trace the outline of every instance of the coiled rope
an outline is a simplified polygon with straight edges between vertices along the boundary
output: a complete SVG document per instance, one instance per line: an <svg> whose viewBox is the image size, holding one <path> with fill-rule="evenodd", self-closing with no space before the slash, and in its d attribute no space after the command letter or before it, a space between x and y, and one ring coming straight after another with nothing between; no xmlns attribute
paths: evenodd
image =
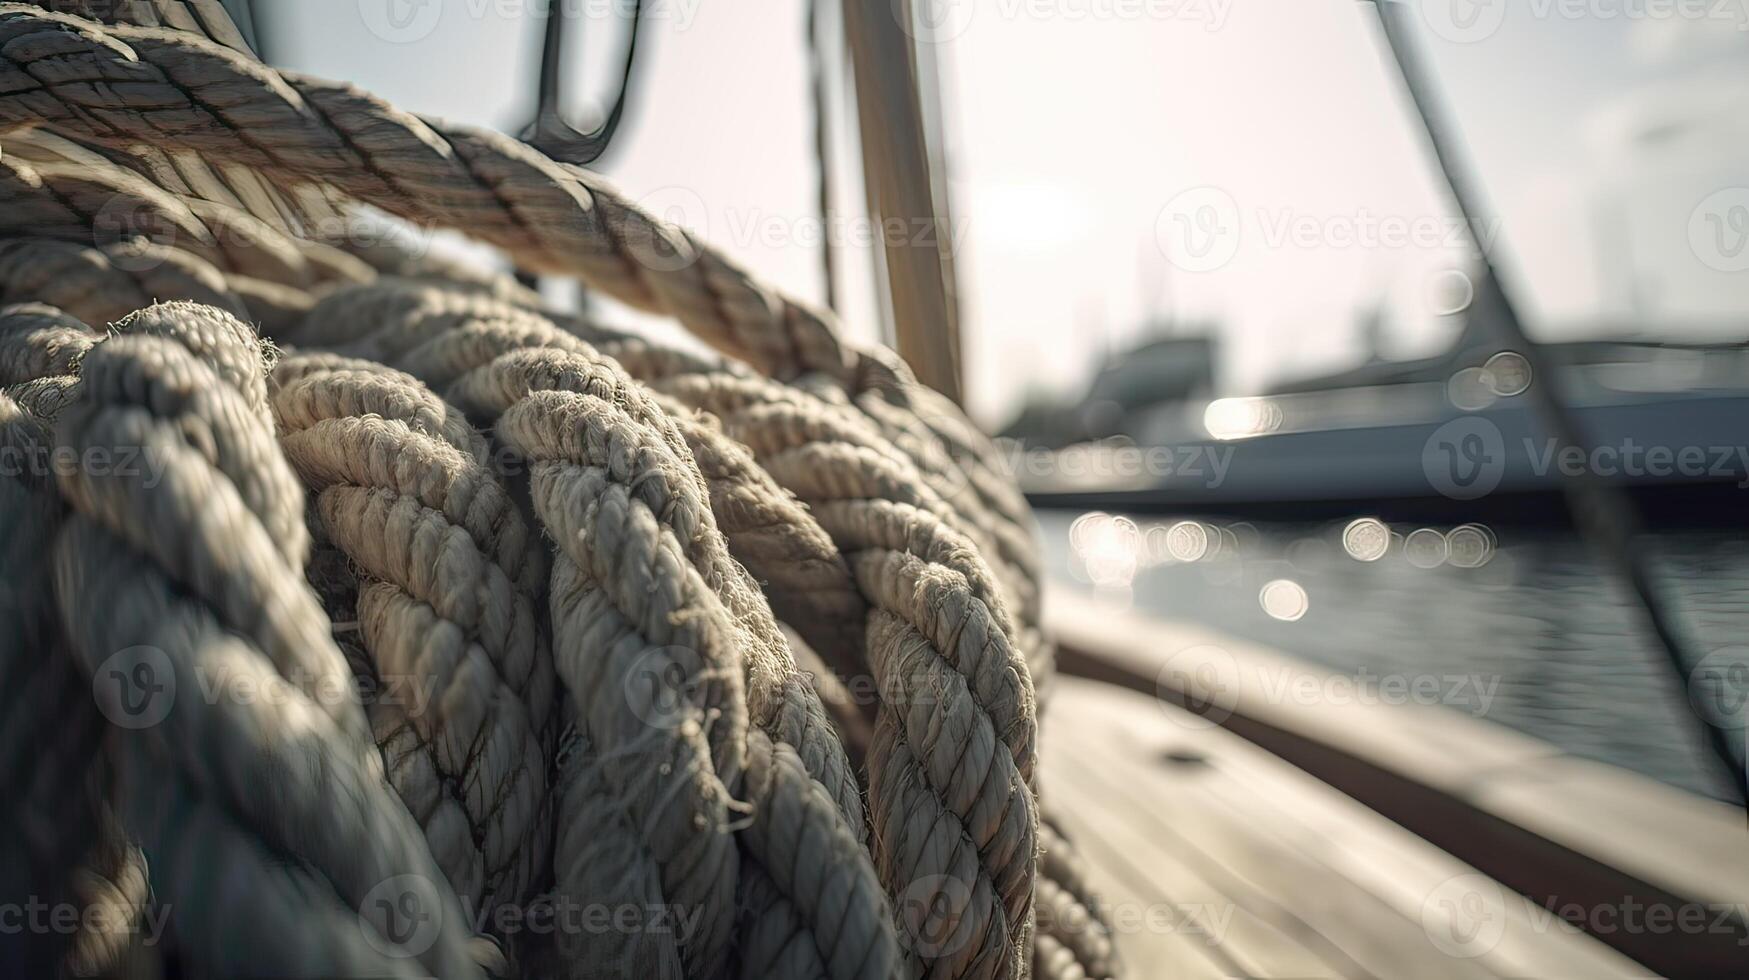
<svg viewBox="0 0 1749 980"><path fill-rule="evenodd" d="M56 444L76 454L139 448L164 460L163 481L154 486L138 471L80 466L57 474L57 489L72 511L54 550L56 596L75 657L89 674L98 674L117 652L146 647L185 685L276 692L272 698L178 696L163 719L125 740L119 801L128 827L150 857L157 898L208 928L176 936L221 972L239 970L265 947L296 968L405 973L410 965L371 947L358 923L382 929L376 943L392 947L384 911L365 900L374 887L400 874L435 876L421 834L382 780L379 761L361 751L368 737L355 690L301 571L306 549L302 491L273 443L261 349L246 326L210 307L174 306L150 308L116 325L119 333L81 358L79 394L56 422ZM463 932L450 927L416 961L443 977L473 975ZM113 719L135 710L128 692L98 684L99 706ZM80 606L90 596L106 596L109 616L83 616ZM275 853L298 854L299 866L278 870Z"/></svg>
<svg viewBox="0 0 1749 980"><path fill-rule="evenodd" d="M594 176L498 136L422 121L351 89L274 70L192 34L0 4L0 130L25 131L0 173L0 301L44 304L0 312L0 445L47 446L77 462L1 484L6 553L41 556L49 591L7 590L47 642L0 648L0 672L53 681L26 720L69 704L68 764L7 814L27 825L47 799L87 799L92 818L22 842L41 868L85 867L75 902L169 916L168 946L189 972L214 975L524 975L1110 977L1110 940L1064 843L1040 820L1035 766L1039 702L1052 657L1038 623L1038 560L1027 511L984 436L887 352L845 345L829 315L784 297L687 232L659 223ZM314 217L349 200L499 245L524 267L577 276L609 296L670 315L737 360L699 356L547 311L516 285L378 245L349 256L309 237ZM499 914L541 908L668 909L675 921L604 931L523 929ZM105 672L161 665L184 685L163 719L138 729L119 724L132 692ZM116 929L41 953L43 962L116 965L142 945ZM836 677L805 673L783 628L795 631ZM238 316L297 349L277 362ZM89 461L142 450L146 475ZM22 726L0 729L13 775ZM227 696L244 687L276 691L270 700ZM399 682L429 700L384 697Z"/></svg>
<svg viewBox="0 0 1749 980"><path fill-rule="evenodd" d="M273 408L285 456L312 491L325 535L360 570L355 615L378 682L390 696L372 701L372 722L379 744L409 743L409 752L390 752L391 781L425 827L427 839L456 894L488 915L502 902L521 902L548 856L545 734L555 701L551 659L534 610L544 560L507 491L485 467L485 443L456 412L411 378L375 364L323 355L298 355L280 361L273 373Z"/></svg>
<svg viewBox="0 0 1749 980"><path fill-rule="evenodd" d="M189 33L122 25L98 29L88 21L13 4L0 6L0 42L10 53L0 67L8 97L0 107L0 124L46 125L63 134L123 149L142 142L175 146L296 183L323 183L415 223L457 229L503 248L527 269L576 276L630 305L673 315L699 337L782 381L820 371L857 394L875 391L968 463L970 487L992 513L1025 526L1024 502L1001 480L980 472L993 467L993 450L946 400L927 396L891 352L855 349L842 341L829 315L776 292L711 246L639 209L597 175L550 161L524 145L496 134L419 119L354 89L275 70Z"/></svg>

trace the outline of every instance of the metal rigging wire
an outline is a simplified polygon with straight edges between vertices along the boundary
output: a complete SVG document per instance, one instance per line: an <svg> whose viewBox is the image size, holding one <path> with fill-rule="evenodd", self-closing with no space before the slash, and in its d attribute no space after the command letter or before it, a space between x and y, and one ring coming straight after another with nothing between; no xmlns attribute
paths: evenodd
<svg viewBox="0 0 1749 980"><path fill-rule="evenodd" d="M1531 389L1532 404L1561 447L1579 447L1589 459L1589 449L1561 395L1559 381L1544 352L1526 334L1489 251L1490 236L1483 232L1480 203L1452 133L1439 111L1430 78L1422 68L1406 18L1412 16L1400 0L1362 0L1376 9L1390 55L1422 122L1428 142L1479 253L1484 279L1477 291L1476 305L1488 304L1497 315L1491 318L1502 339L1525 357L1537 382ZM1620 488L1591 473L1566 476L1562 481L1564 496L1578 532L1633 591L1669 665L1686 693L1698 659L1689 654L1693 647L1675 613L1658 592L1640 534L1639 514ZM1749 773L1733 751L1730 738L1719 724L1696 709L1708 745L1726 769L1740 800L1749 805Z"/></svg>
<svg viewBox="0 0 1749 980"><path fill-rule="evenodd" d="M821 16L822 7L830 0L805 0L807 8L805 30L808 44L810 80L814 130L814 149L816 157L818 206L825 233L822 237L822 270L825 304L829 309L838 310L836 279L837 259L831 225L833 190L830 147L831 93L827 75L826 40L821 36L825 25Z"/></svg>

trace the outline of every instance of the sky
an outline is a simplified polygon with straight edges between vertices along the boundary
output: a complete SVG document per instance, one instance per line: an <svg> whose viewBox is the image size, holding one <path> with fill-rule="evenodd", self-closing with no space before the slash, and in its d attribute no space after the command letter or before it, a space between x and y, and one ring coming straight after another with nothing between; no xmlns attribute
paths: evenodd
<svg viewBox="0 0 1749 980"><path fill-rule="evenodd" d="M941 66L953 242L962 295L969 407L982 422L998 426L1034 391L1073 396L1103 358L1154 332L1214 323L1222 336L1221 388L1235 394L1349 365L1370 351L1359 321L1376 306L1389 316L1378 353L1400 358L1438 351L1457 328L1441 311L1450 270L1466 268L1470 250L1378 39L1369 6L1350 0L921 0L928 13L911 28ZM1749 322L1749 0L1411 0L1419 39L1487 192L1489 236L1535 336L1552 340L1600 333L1741 341ZM771 281L808 300L822 300L821 238L840 246L839 310L852 337L878 340L882 328L845 92L832 93L834 219L819 218L803 0L649 0L634 99L622 137L600 167L636 199L706 235ZM526 120L538 46L531 16L549 0L258 0L272 61L316 74L348 79L417 111L514 131ZM589 40L579 90L600 91L624 0L554 0L581 14Z"/></svg>

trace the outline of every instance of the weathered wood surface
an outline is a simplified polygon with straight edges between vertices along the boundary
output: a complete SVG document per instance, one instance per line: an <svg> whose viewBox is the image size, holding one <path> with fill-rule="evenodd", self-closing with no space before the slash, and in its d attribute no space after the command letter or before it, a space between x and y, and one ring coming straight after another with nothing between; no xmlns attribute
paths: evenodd
<svg viewBox="0 0 1749 980"><path fill-rule="evenodd" d="M1043 789L1066 833L1077 842L1110 911L1119 948L1134 975L1184 977L1597 978L1651 975L1648 971L1385 818L1244 740L1189 712L1141 694L1066 677L1055 690L1045 722L1051 736L1043 740Z"/></svg>
<svg viewBox="0 0 1749 980"><path fill-rule="evenodd" d="M1749 835L1742 809L1691 794L1618 767L1575 757L1544 741L1456 712L1427 706L1379 704L1356 700L1338 706L1284 694L1305 681L1316 691L1330 672L1269 648L1189 623L1161 620L1132 611L1111 609L1067 590L1053 590L1046 622L1065 646L1091 652L1117 670L1152 682L1163 696L1188 672L1171 666L1185 651L1214 648L1219 660L1207 668L1217 721L1233 716L1256 720L1294 739L1323 746L1446 795L1481 814L1512 825L1683 899L1714 904L1749 903Z"/></svg>

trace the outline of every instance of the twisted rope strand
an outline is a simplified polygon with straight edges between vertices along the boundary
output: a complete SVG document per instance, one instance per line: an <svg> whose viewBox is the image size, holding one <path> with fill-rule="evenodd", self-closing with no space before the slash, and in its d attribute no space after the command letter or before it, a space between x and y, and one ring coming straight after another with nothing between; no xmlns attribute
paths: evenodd
<svg viewBox="0 0 1749 980"><path fill-rule="evenodd" d="M402 795L427 798L426 812L451 813L430 804L428 790L435 784L462 804L470 832L460 843L428 832L436 856L460 894L488 914L500 903L521 901L548 855L543 738L554 695L550 657L537 627L530 588L518 589L512 577L534 568L526 581L538 583L542 560L508 495L480 462L485 444L462 419L415 380L397 372L318 355L289 357L275 370L274 406L287 458L317 493L317 507L330 540L372 578L357 591L357 616L378 677L411 689L413 708L377 719L378 734L414 732L436 771L413 765L404 752L397 757Z"/></svg>
<svg viewBox="0 0 1749 980"><path fill-rule="evenodd" d="M666 663L696 657L701 669L680 668L682 676L699 677L707 692L714 676L739 673L738 652L757 642L758 630L738 629L729 609L718 604L704 579L712 568L731 562L699 494L697 473L656 427L595 396L566 388L532 392L516 401L499 420L498 430L507 443L534 461L535 504L582 583L592 573L597 591L578 597L585 603L598 595L610 602L652 642L669 644L656 655ZM858 830L789 748L772 749L766 734L737 711L714 719L708 737L726 790L743 785L752 790L750 820L739 832L744 856L739 883L743 903L753 886L759 920L776 916L791 924L771 933L808 935L833 976L887 975L898 953L879 883L861 847ZM821 738L789 735L811 752L834 752L828 770L848 768L816 698L798 676L783 690L805 696L784 713ZM839 904L816 901L828 877ZM629 386L629 378L607 376L596 387ZM776 887L769 892L748 884L749 877L767 879ZM711 711L713 698L703 691L698 704ZM510 353L489 367L500 367L520 355ZM784 761L793 760L793 775L782 776ZM653 569L660 573L648 584L638 580ZM599 696L582 713L601 708Z"/></svg>
<svg viewBox="0 0 1749 980"><path fill-rule="evenodd" d="M863 823L853 776L810 686L793 682L794 664L759 591L737 560L763 581L791 587L767 589L798 628L842 659L859 659L861 604L849 582L849 573L824 532L738 447L704 419L666 407L574 335L560 330L544 317L475 296L444 295L439 291L388 284L334 294L316 308L299 340L314 332L352 334L350 349L381 356L447 384L447 396L483 421L495 420L522 396L537 389L595 393L627 406L637 419L662 433L667 447L690 458L707 484L711 505L702 515L718 522L728 550L717 536L682 530L701 573L753 637L747 668L753 721L795 745L856 827ZM770 727L785 699L807 700L785 716L797 724L788 734Z"/></svg>
<svg viewBox="0 0 1749 980"><path fill-rule="evenodd" d="M349 88L274 70L181 30L115 25L0 2L0 131L26 130L0 176L0 245L0 302L48 300L67 309L0 312L0 383L20 408L56 422L69 450L144 448L164 463L153 483L79 468L57 480L74 513L54 550L60 617L86 670L122 639L146 638L178 671L207 683L290 688L282 703L185 705L121 749L120 816L154 860L153 885L177 903L177 951L214 973L248 972L255 941L289 972L467 975L491 957L468 941L456 897L520 903L550 868L558 899L658 905L695 913L685 930L638 930L607 943L511 937L530 970L577 977L636 969L685 976L752 975L1109 976L1109 937L1064 845L1037 817L1036 714L1052 651L1038 624L1039 558L1026 508L991 442L887 352L845 345L830 317L787 298L685 231L658 222L600 179L500 136L424 121ZM544 312L527 290L394 247L345 243L358 258L289 236L343 212L349 198L434 227L457 227L506 249L522 268L574 275L631 304L668 313L751 368ZM849 681L873 680L871 741L846 747L771 611L775 609ZM388 875L424 880L444 928L407 946L376 890ZM205 299L305 347L267 382L253 335L219 313L183 307L127 316L160 298ZM439 700L427 711L356 695L351 671L371 682L399 673L435 681ZM323 560L308 573L351 634L343 658L303 577L311 549L308 516ZM262 888L243 897L204 877L204 855L222 855ZM119 611L105 623L75 622L71 597L99 593ZM111 905L128 906L128 863L93 863L112 875ZM526 485L496 479L501 449L528 467ZM558 835L547 843L543 779L550 771ZM120 234L103 237L117 210L147 221ZM550 565L528 529L527 509L555 547ZM545 601L554 645L547 660L535 605ZM121 324L122 337L103 341L79 321ZM867 811L849 753L868 760ZM288 460L317 493L308 513ZM314 801L329 782L344 799Z"/></svg>
<svg viewBox="0 0 1749 980"><path fill-rule="evenodd" d="M768 469L794 486L813 490L816 518L842 503L840 547L855 541L862 547L912 549L952 568L981 609L1003 610L996 582L965 540L944 538L952 513L922 485L906 458L885 447L876 434L858 428L850 453L865 460L862 466L796 457L790 471L768 464ZM1017 772L1013 755L1022 756L1029 768L1024 778L1001 779L1004 764L993 754L970 778L991 797L984 809L1004 815L994 826L965 832L962 852L970 858L944 864L894 860L884 867L883 879L896 895L920 875L961 872L971 879L983 874L998 882L981 884L989 900L967 918L983 931L983 960L1015 975L1024 974L1028 961L1009 947L1022 948L1029 918L1031 869L1030 728L1014 733L1015 718L1031 719L1032 692L1020 686L1023 668L1010 688L988 683L976 692L1016 706L1002 718L1003 734L1014 737L1005 771ZM450 397L477 417L501 416L498 429L511 445L518 442L505 428L516 405L531 399L530 390L594 392L617 403L640 406L649 400L626 382L600 374L584 354L547 351L514 350L459 376L449 389ZM931 845L928 829L905 823L904 808L914 809L923 802L900 790L902 778L885 783L877 778L871 789L884 795L877 803L877 839L881 829L881 804L893 807L886 817L889 837L915 840L914 849L924 852L955 840L950 837ZM775 447L820 445L810 440L836 434L828 417L797 411L788 425L747 423L747 439L760 449L760 437L778 433ZM944 820L987 819L964 800L934 803ZM477 356L490 356L495 350L487 336L498 328L476 324L470 341ZM908 700L935 702L882 677L881 693ZM913 508L900 516L884 498L918 501L936 510L932 519ZM549 400L541 410L527 409L527 417L554 418L569 403ZM921 621L925 618L898 595L881 596L890 605ZM413 316L413 331L427 345L445 334L419 325L420 317ZM659 442L671 453L679 440L665 427L658 430ZM511 344L526 338L533 329L525 322L508 331ZM534 448L524 443L520 450L537 458L559 447ZM378 335L367 335L361 345L381 350L384 343ZM749 402L770 402L773 396L752 389ZM910 755L894 764L901 771L918 766ZM896 855L903 842L890 839L885 846ZM325 322L330 325L349 319L342 311ZM783 402L794 405L797 395L785 394ZM946 960L949 971L965 963ZM979 858L987 858L991 869L980 868ZM567 341L561 345L580 349L580 344ZM998 663L1014 668L1005 655ZM554 533L563 542L569 535Z"/></svg>
<svg viewBox="0 0 1749 980"><path fill-rule="evenodd" d="M527 269L574 274L626 302L673 314L698 335L782 380L821 371L858 393L877 387L901 407L921 398L920 426L969 459L992 463L995 454L947 401L926 397L897 360L885 352L855 350L842 342L830 317L762 285L722 253L640 210L595 174L555 163L507 137L417 119L354 89L273 70L196 36L150 28L96 25L81 19L10 5L0 8L0 39L6 53L0 72L9 95L0 105L0 121L39 121L91 141L122 146L150 135L300 181L326 182L411 221L459 227L512 253ZM994 491L1000 480L973 480L980 494L997 492L990 505L1025 526L1013 492Z"/></svg>
<svg viewBox="0 0 1749 980"><path fill-rule="evenodd" d="M1037 900L1039 912L1034 974L1043 978L1106 980L1117 976L1117 960L1110 927L1103 918L1104 910L1088 882L1085 867L1068 840L1061 835L1047 817L1038 825L1041 850Z"/></svg>
<svg viewBox="0 0 1749 980"><path fill-rule="evenodd" d="M78 361L102 336L79 320L54 307L37 302L0 307L0 386L16 385L56 375L69 376L75 374Z"/></svg>
<svg viewBox="0 0 1749 980"><path fill-rule="evenodd" d="M240 317L247 316L242 300L228 288L223 276L207 263L185 252L133 239L99 248L40 238L0 239L0 303L37 302L54 306L91 325L112 323L161 299L186 300L220 309Z"/></svg>
<svg viewBox="0 0 1749 980"><path fill-rule="evenodd" d="M163 720L126 738L124 810L152 856L154 879L172 909L212 914L177 930L225 964L236 952L211 930L231 920L232 908L208 905L211 866L183 856L189 830L202 825L213 833L201 846L230 847L242 867L260 867L260 848L296 856L332 890L319 908L337 899L355 914L316 916L289 926L284 908L271 920L324 950L343 950L363 939L397 951L389 910L368 900L373 890L403 874L436 881L438 873L405 809L388 792L365 734L363 712L322 614L300 582L308 538L302 533L302 493L271 441L261 355L249 330L217 311L175 304L143 311L83 358L79 398L57 421L57 443L77 454L140 447L165 464L156 482L136 472L85 467L57 474L60 490L74 511L54 552L62 621L86 670L98 672L116 651L144 650L190 690L170 703ZM439 894L429 913L447 922L424 951L408 949L426 969L448 976L475 976L456 900ZM105 595L109 615L82 616L78 597ZM114 718L131 711L126 690L98 702ZM243 908L284 896L271 890L284 877L262 871L270 888ZM290 955L285 964L307 963L312 953ZM239 691L270 692L268 697L240 697Z"/></svg>
<svg viewBox="0 0 1749 980"><path fill-rule="evenodd" d="M0 232L53 237L81 244L109 245L137 237L190 252L228 274L300 288L315 287L333 276L356 282L372 277L363 264L320 246L301 243L243 211L221 203L182 198L158 187L144 176L50 134L32 131L8 141L8 156L0 164L0 200L8 205L0 215Z"/></svg>
<svg viewBox="0 0 1749 980"><path fill-rule="evenodd" d="M47 427L11 399L0 393L0 561L9 573L0 587L0 619L9 625L0 632L0 777L10 789L0 807L0 898L22 906L31 899L53 904L79 899L77 881L102 837L99 775L103 721L60 635L49 594L28 585L48 578L50 546L64 514L47 465L52 444ZM50 976L75 956L78 939L28 931L7 941L13 944L5 959L10 968ZM16 350L14 329L48 321L51 350L63 345L53 334L73 327L57 323L52 311L15 308L0 312L0 350ZM82 958L99 969L115 958L94 947Z"/></svg>

